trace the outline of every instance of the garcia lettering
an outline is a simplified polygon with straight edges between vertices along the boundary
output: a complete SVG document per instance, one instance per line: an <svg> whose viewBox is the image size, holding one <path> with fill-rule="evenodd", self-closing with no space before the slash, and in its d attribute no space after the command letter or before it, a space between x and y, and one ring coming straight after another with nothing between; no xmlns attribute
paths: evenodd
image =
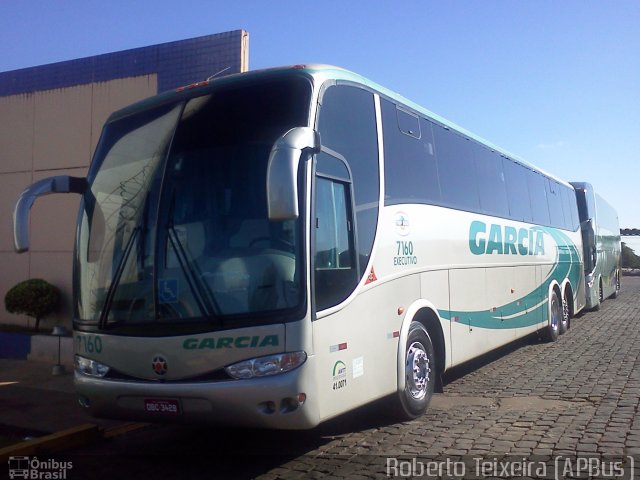
<svg viewBox="0 0 640 480"><path fill-rule="evenodd" d="M491 224L488 229L486 223L479 221L474 221L470 223L469 238L469 248L472 254L477 255L489 254L508 255L545 255L544 235L543 231L537 228L523 228L517 229L510 226L504 226L497 224Z"/></svg>
<svg viewBox="0 0 640 480"><path fill-rule="evenodd" d="M183 349L213 349L236 348L260 348L279 345L279 339L278 335L267 335L263 337L259 336L220 337L216 338L211 337L203 338L189 338L183 341Z"/></svg>

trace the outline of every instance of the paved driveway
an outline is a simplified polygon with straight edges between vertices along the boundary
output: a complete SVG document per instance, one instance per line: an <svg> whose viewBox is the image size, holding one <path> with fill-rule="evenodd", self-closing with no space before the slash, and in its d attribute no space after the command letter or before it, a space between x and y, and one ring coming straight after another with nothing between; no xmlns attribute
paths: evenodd
<svg viewBox="0 0 640 480"><path fill-rule="evenodd" d="M443 478L455 478L455 468L466 462L465 478L492 476L497 478L539 476L550 478L589 473L605 477L619 457L626 461L624 474L629 478L629 454L640 458L640 418L637 414L640 398L640 278L624 278L622 293L618 299L606 301L599 312L589 312L572 321L571 329L555 343L546 343L530 338L508 347L468 367L447 374L444 394L436 395L427 414L416 420L400 424L389 418L384 405L371 406L331 421L310 432L283 432L154 426L69 455L77 467L75 473L100 478L132 473L159 478L174 478L177 474L187 478L381 478L412 475L427 477L427 469L439 466ZM542 461L561 470L537 471ZM590 463L577 464L576 456L590 456ZM503 455L509 455L507 464L500 463ZM593 471L577 471L580 465Z"/></svg>

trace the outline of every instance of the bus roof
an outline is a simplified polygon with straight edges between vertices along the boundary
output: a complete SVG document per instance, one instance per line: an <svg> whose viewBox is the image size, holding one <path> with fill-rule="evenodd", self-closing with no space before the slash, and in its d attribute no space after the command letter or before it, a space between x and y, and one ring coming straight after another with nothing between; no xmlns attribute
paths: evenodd
<svg viewBox="0 0 640 480"><path fill-rule="evenodd" d="M159 94L135 103L115 112L109 117L108 121L112 121L144 110L165 104L208 94L218 86L240 80L244 80L303 74L312 78L315 83L322 83L329 80L351 82L363 85L408 108L497 152L523 165L573 189L571 184L537 167L516 155L478 136L458 125L421 106L397 93L361 75L340 67L322 64L307 64L270 68L233 74L217 78L211 78Z"/></svg>

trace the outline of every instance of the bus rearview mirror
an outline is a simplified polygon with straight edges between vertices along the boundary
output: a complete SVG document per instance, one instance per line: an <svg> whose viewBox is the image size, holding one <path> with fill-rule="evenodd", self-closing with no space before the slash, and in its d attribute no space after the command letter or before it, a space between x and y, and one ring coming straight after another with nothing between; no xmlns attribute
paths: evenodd
<svg viewBox="0 0 640 480"><path fill-rule="evenodd" d="M36 198L46 195L56 193L73 193L84 194L87 188L87 182L85 178L66 176L52 176L36 182L25 189L21 194L16 204L13 215L14 245L16 253L22 253L28 251L29 247L29 218L30 210Z"/></svg>
<svg viewBox="0 0 640 480"><path fill-rule="evenodd" d="M280 221L296 219L299 215L298 202L298 181L297 176L300 159L307 151L318 152L320 147L319 135L312 129L308 127L297 127L288 131L277 140L271 150L267 168L266 189L267 195L268 219L274 221Z"/></svg>

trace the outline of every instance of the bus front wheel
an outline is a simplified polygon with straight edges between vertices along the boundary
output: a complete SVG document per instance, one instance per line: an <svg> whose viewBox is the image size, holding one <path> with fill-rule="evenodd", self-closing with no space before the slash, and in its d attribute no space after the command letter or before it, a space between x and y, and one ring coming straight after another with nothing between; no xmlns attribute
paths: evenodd
<svg viewBox="0 0 640 480"><path fill-rule="evenodd" d="M620 273L617 269L615 275L615 289L612 295L611 294L611 298L615 299L619 296L620 288Z"/></svg>
<svg viewBox="0 0 640 480"><path fill-rule="evenodd" d="M430 337L424 326L418 322L412 322L410 328L405 349L405 388L399 393L398 404L399 413L405 419L413 419L423 414L427 408L433 395L437 372L434 348Z"/></svg>

